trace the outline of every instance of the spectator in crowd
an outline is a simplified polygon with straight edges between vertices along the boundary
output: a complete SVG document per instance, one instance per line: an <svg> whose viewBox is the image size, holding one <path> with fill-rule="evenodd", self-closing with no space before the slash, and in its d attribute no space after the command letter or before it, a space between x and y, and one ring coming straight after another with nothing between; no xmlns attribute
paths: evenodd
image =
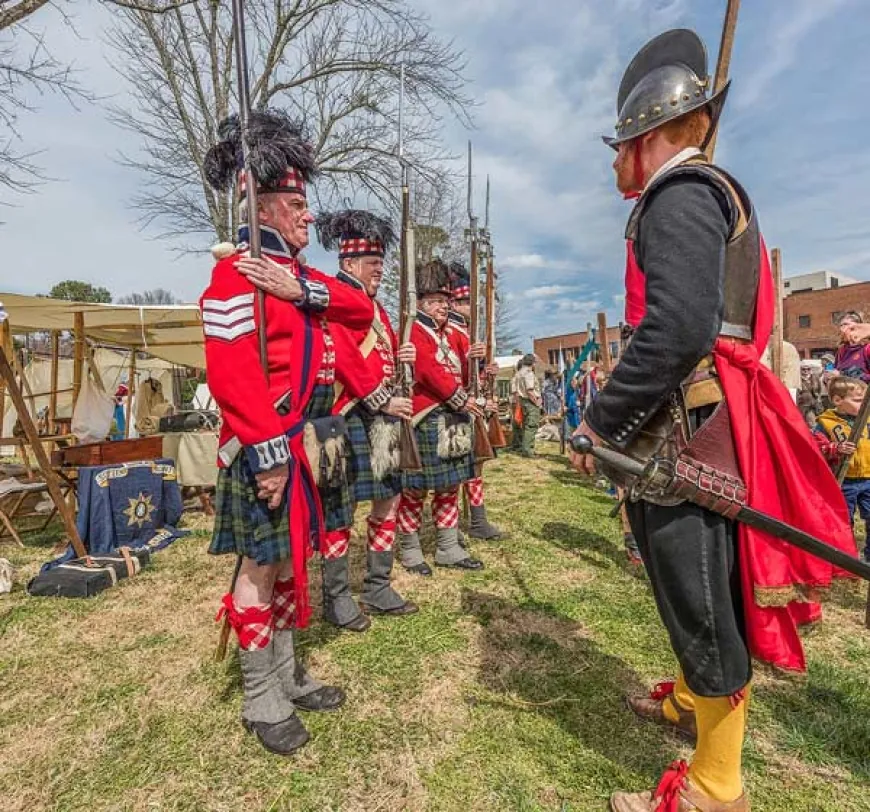
<svg viewBox="0 0 870 812"><path fill-rule="evenodd" d="M542 389L543 409L545 415L550 416L556 416L561 415L562 410L561 393L561 386L557 373L549 369L545 371L545 377Z"/></svg>
<svg viewBox="0 0 870 812"><path fill-rule="evenodd" d="M518 387L522 359L517 361L515 374L513 376L510 383L510 406L511 412L512 434L511 450L518 452L521 450L522 437L522 410L519 402Z"/></svg>
<svg viewBox="0 0 870 812"><path fill-rule="evenodd" d="M846 457L852 457L842 487L851 520L857 507L860 518L864 521L866 534L870 538L870 441L866 425L856 445L848 441L855 418L860 410L867 385L860 380L840 376L832 380L829 387L829 394L833 407L820 415L813 433L823 453L834 468ZM865 543L864 558L870 562L870 543Z"/></svg>
<svg viewBox="0 0 870 812"><path fill-rule="evenodd" d="M535 435L540 423L541 408L542 402L540 387L534 371L535 357L532 353L522 357L515 379L517 383L517 393L522 413L522 437L520 453L525 457L534 457Z"/></svg>
<svg viewBox="0 0 870 812"><path fill-rule="evenodd" d="M866 384L870 382L870 335L860 313L853 311L849 311L839 321L840 343L835 360L835 367L839 374L846 377L859 379Z"/></svg>

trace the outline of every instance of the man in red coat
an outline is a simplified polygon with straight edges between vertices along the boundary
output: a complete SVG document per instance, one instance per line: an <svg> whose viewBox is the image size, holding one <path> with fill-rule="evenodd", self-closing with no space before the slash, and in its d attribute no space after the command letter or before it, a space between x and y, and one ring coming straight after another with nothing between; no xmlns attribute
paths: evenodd
<svg viewBox="0 0 870 812"><path fill-rule="evenodd" d="M340 628L363 632L371 625L367 614L402 616L418 612L417 606L400 595L389 583L393 566L397 508L401 491L401 478L393 459L401 417L411 418L411 400L393 395L394 373L397 362L413 364L417 352L411 343L400 348L387 312L376 298L382 280L385 253L396 240L390 223L366 211L348 210L318 215L316 226L319 239L326 250L338 249L339 268L336 281L366 294L374 303L374 319L362 329L350 329L338 324L332 326L333 334L351 347L346 356L346 365L367 372L377 387L371 395L362 397L339 385L333 412L346 420L351 454L350 485L353 505L369 500L373 503L367 519L367 545L366 568L360 600L364 613L351 596L348 557L352 521L331 525L327 516L327 541L322 557L324 618ZM341 357L337 358L340 370L345 364Z"/></svg>
<svg viewBox="0 0 870 812"><path fill-rule="evenodd" d="M477 366L486 355L486 345L483 341L471 346L469 331L469 323L471 312L470 289L470 274L461 263L455 262L450 264L451 278L451 288L450 311L448 315L448 327L451 337L451 343L456 349L462 363L465 385L470 387L471 365L468 359L475 359L475 374L480 374ZM484 499L484 488L481 465L477 464L474 476L462 484L468 502L470 517L468 532L471 538L486 540L495 540L502 537L502 532L488 521ZM498 370L497 364L484 369L484 374L497 376ZM491 404L492 408L496 408L495 404Z"/></svg>
<svg viewBox="0 0 870 812"><path fill-rule="evenodd" d="M429 577L433 573L423 557L419 534L426 491L433 491L432 510L436 531L435 566L463 569L482 569L483 563L469 555L458 541L458 486L473 475L473 461L470 413L477 410L463 386L463 373L461 360L451 343L448 328L449 293L449 270L439 258L416 268L418 310L411 337L416 350L413 401L414 426L423 469L420 473L404 472L403 491L398 513L399 541L402 564L408 571Z"/></svg>
<svg viewBox="0 0 870 812"><path fill-rule="evenodd" d="M316 681L295 660L293 626L306 626L310 615L306 567L312 544L323 541L321 506L302 440L306 422L321 415L312 412L312 404L326 403L334 380L334 350L328 337L327 317L357 329L371 322L373 309L369 298L298 262L296 253L308 244L308 228L313 219L307 207L306 184L315 172L313 152L296 127L281 112L252 113L247 141L258 180L258 213L263 259L247 257L248 226L242 226L239 246L224 244L214 251L219 259L201 301L208 383L224 418L219 443L215 527L210 553L238 555L240 563L232 592L224 596L221 610L238 636L244 688L242 722L269 751L287 755L305 744L309 735L295 711L333 710L344 702L344 692ZM243 222L246 214L239 121L235 115L220 125L224 140L210 150L203 169L214 188L227 193L238 176ZM255 284L265 290L266 371L261 367L258 332L262 327L256 303Z"/></svg>
<svg viewBox="0 0 870 812"><path fill-rule="evenodd" d="M785 521L854 554L854 543L839 490L788 392L759 360L771 333L773 308L771 275L755 208L739 182L704 156L727 93L727 86L710 97L705 47L694 32L676 29L656 37L636 55L620 83L616 137L605 139L618 152L614 165L619 191L638 199L627 226L629 261L626 278L626 317L634 329L633 339L578 430L594 441L636 453L654 436L690 443L685 451L711 467L716 485L730 469L745 482L749 506ZM818 615L811 596L831 583L834 568L760 532L673 496L645 491L641 500L627 504L628 514L680 670L675 683L661 686L649 697L629 701L637 714L676 726L698 740L691 762L673 762L654 792L614 794L610 807L617 812L743 812L750 809L741 776L741 757L754 657L795 672L806 667L796 623ZM592 473L591 456L576 463ZM716 440L702 444L716 430Z"/></svg>

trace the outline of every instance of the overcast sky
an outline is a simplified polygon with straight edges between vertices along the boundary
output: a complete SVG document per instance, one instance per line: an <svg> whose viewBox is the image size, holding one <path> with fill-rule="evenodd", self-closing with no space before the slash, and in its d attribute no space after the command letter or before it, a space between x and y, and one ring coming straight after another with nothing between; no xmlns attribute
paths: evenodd
<svg viewBox="0 0 870 812"><path fill-rule="evenodd" d="M630 207L613 189L610 152L598 137L613 130L617 85L627 62L647 38L672 26L696 28L709 46L712 73L725 0L413 0L430 15L435 31L467 52L472 95L479 101L474 132L448 127L449 145L460 156L469 135L474 141L479 210L486 173L492 178L492 229L498 265L517 310L517 330L527 347L531 337L581 330L598 310L606 310L612 323L620 319L624 262L623 229ZM782 248L786 276L823 268L870 280L870 222L865 192L870 186L870 151L866 147L870 122L870 51L866 47L870 5L864 0L762 0L742 5L731 71L734 84L723 122L716 160L736 174L754 198L768 245ZM209 279L210 255L176 257L172 245L140 231L128 202L141 179L113 161L123 139L128 150L130 136L114 128L98 105L86 105L76 112L60 98L33 98L36 108L20 125L29 148L44 150L38 161L55 180L0 212L5 261L0 291L43 294L57 281L73 277L108 287L115 296L162 286L187 300L195 300ZM122 91L100 37L108 12L82 0L74 4L76 35L52 9L35 15L55 53L75 59L83 83L108 100ZM335 260L315 249L307 252L312 263L331 271Z"/></svg>

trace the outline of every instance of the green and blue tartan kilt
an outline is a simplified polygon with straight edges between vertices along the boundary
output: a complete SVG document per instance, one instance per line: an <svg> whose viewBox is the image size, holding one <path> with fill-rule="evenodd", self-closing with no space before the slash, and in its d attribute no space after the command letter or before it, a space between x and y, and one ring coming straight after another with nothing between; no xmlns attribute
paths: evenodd
<svg viewBox="0 0 870 812"><path fill-rule="evenodd" d="M402 473L402 484L404 489L425 490L446 490L458 485L474 476L474 465L472 453L459 458L444 460L438 454L438 418L450 410L440 407L432 411L415 428L416 435L423 471L419 473Z"/></svg>
<svg viewBox="0 0 870 812"><path fill-rule="evenodd" d="M401 492L402 486L401 476L397 473L387 475L380 481L375 479L371 467L371 448L369 433L375 418L358 404L347 413L346 418L352 455L350 480L355 503L377 500L388 500ZM398 421L398 418L387 417L384 419Z"/></svg>
<svg viewBox="0 0 870 812"><path fill-rule="evenodd" d="M353 523L354 508L353 493L348 478L346 476L340 485L333 487L318 486L324 517L324 526L327 531L350 527ZM330 385L316 385L306 409L306 418L311 419L330 416L334 400L334 387ZM350 473L350 460L348 460L348 473Z"/></svg>
<svg viewBox="0 0 870 812"><path fill-rule="evenodd" d="M256 479L243 451L235 459L229 468L219 469L215 495L215 520L212 541L208 551L212 554L231 553L254 559L261 564L274 563L290 558L289 519L286 497L278 508L270 510L264 501L258 498ZM353 503L350 485L346 482L340 487L319 489L327 530L351 526L353 517ZM316 386L306 410L306 418L329 416L333 399L333 386Z"/></svg>
<svg viewBox="0 0 870 812"><path fill-rule="evenodd" d="M215 517L212 541L208 552L212 554L234 554L254 559L260 564L274 563L290 558L289 516L285 498L277 509L270 510L264 501L258 498L256 480L245 454L241 451L229 467L218 470L215 497Z"/></svg>

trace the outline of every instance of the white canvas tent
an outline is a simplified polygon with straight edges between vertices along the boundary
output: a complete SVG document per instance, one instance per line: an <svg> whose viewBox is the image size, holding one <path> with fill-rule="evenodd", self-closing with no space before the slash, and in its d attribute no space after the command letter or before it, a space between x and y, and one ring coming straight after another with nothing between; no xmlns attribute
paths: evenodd
<svg viewBox="0 0 870 812"><path fill-rule="evenodd" d="M200 311L197 305L147 306L83 303L40 297L0 293L0 303L7 314L11 332L15 334L43 331L75 331L77 319L82 325L85 337L100 345L134 349L180 366L203 368L205 364Z"/></svg>
<svg viewBox="0 0 870 812"><path fill-rule="evenodd" d="M197 305L144 306L84 303L0 292L0 308L5 322L2 326L7 353L11 358L11 336L37 332L51 332L56 336L63 331L74 333L76 350L74 359L57 359L53 362L36 359L24 372L34 396L34 413L50 402L49 391L55 391L54 417L69 416L73 408L74 394L85 374L86 341L98 348L93 352L94 364L109 394L113 393L119 382L133 370L137 384L148 377L160 378L165 394L172 397L172 365L200 368L204 367L204 351L200 312ZM11 404L0 390L0 436L9 437L16 418ZM131 352L148 354L152 359L136 359L134 366L130 364ZM30 408L30 397L24 400Z"/></svg>

